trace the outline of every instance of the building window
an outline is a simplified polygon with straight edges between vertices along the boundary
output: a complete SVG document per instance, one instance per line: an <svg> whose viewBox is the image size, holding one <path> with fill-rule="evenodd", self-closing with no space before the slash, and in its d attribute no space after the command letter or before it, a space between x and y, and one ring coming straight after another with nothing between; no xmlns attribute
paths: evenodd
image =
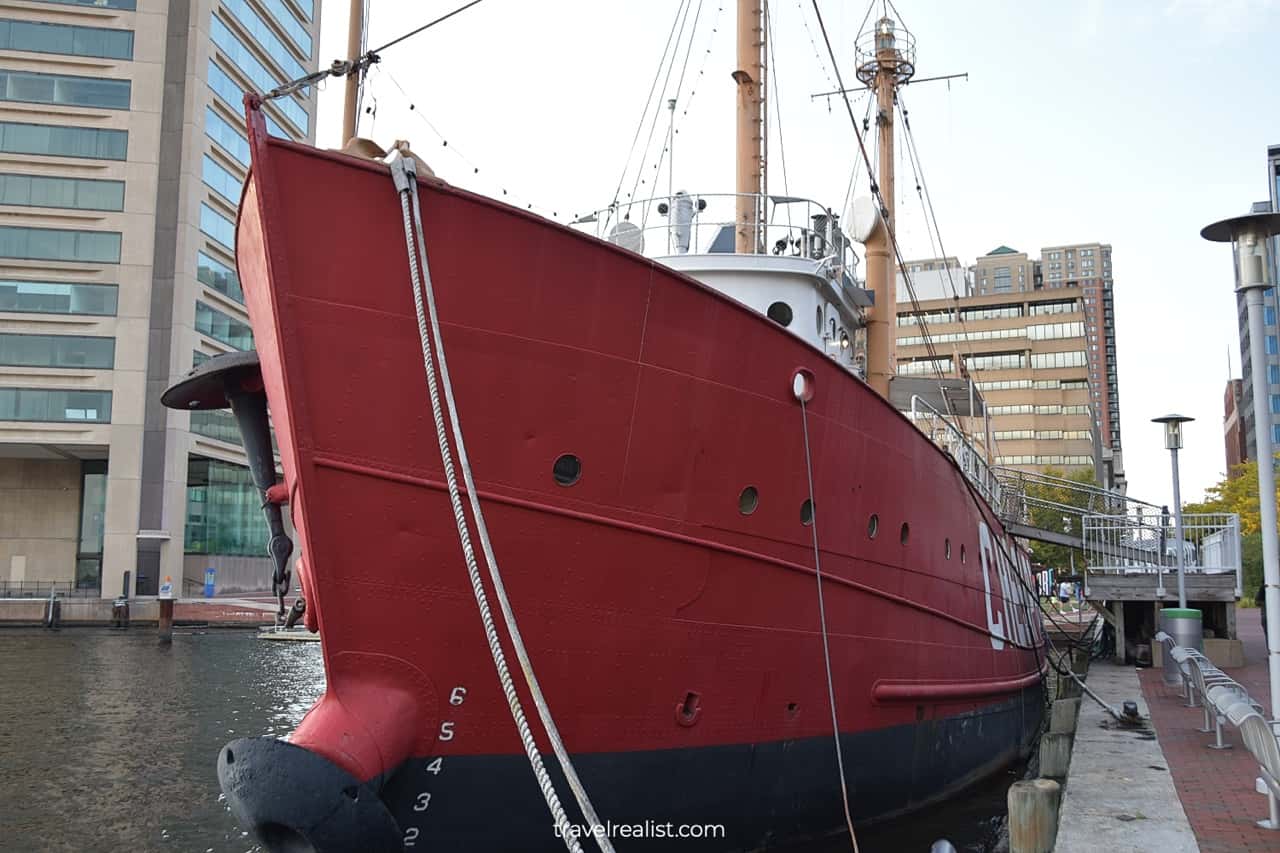
<svg viewBox="0 0 1280 853"><path fill-rule="evenodd" d="M39 207L66 208L86 210L117 211L123 210L125 183L121 181L0 173L0 204Z"/></svg>
<svg viewBox="0 0 1280 853"><path fill-rule="evenodd" d="M113 9L127 11L136 11L136 0L38 0L41 2L68 5L86 6Z"/></svg>
<svg viewBox="0 0 1280 853"><path fill-rule="evenodd" d="M205 134L236 160L246 167L250 165L250 154L248 142L241 134L219 116L212 107L207 107L206 112Z"/></svg>
<svg viewBox="0 0 1280 853"><path fill-rule="evenodd" d="M78 284L7 280L0 280L0 311L28 313L75 314L114 316L117 310L118 290L117 285Z"/></svg>
<svg viewBox="0 0 1280 853"><path fill-rule="evenodd" d="M126 160L128 131L68 126L57 126L12 122L0 122L0 150L6 153L80 157L93 159Z"/></svg>
<svg viewBox="0 0 1280 853"><path fill-rule="evenodd" d="M128 60L133 58L133 32L129 30L111 29L8 19L0 19L0 49Z"/></svg>
<svg viewBox="0 0 1280 853"><path fill-rule="evenodd" d="M0 333L0 365L27 367L59 368L63 367L109 369L113 368L115 343L114 338L59 335L20 334Z"/></svg>
<svg viewBox="0 0 1280 853"><path fill-rule="evenodd" d="M0 226L0 257L37 260L70 261L94 263L120 263L121 235L116 232L102 232L33 228L13 226Z"/></svg>
<svg viewBox="0 0 1280 853"><path fill-rule="evenodd" d="M237 274L234 270L210 257L203 252L197 252L197 278L200 282L242 304L245 302L239 279Z"/></svg>
<svg viewBox="0 0 1280 853"><path fill-rule="evenodd" d="M1086 366L1086 354L1082 351L1071 351L1067 352L1031 354L1031 368L1036 369L1050 369Z"/></svg>
<svg viewBox="0 0 1280 853"><path fill-rule="evenodd" d="M1273 434L1273 446L1280 446L1280 424L1276 424L1272 426Z"/></svg>
<svg viewBox="0 0 1280 853"><path fill-rule="evenodd" d="M249 80L259 91L268 92L286 82L280 79L259 62L249 49L216 15L212 20L210 30L212 41ZM273 101L288 120L294 124L305 135L309 126L309 118L302 106L290 95Z"/></svg>
<svg viewBox="0 0 1280 853"><path fill-rule="evenodd" d="M235 246L235 227L232 222L217 212L207 204L202 203L200 215L200 230L208 236L222 244L230 251Z"/></svg>
<svg viewBox="0 0 1280 853"><path fill-rule="evenodd" d="M234 111L242 111L243 97L246 91L238 84L211 58L209 62L209 87ZM270 134L283 138L296 139L298 134L288 132L274 120L268 111L263 111L262 114ZM246 148L246 154L242 162L247 163L248 157ZM274 105L275 101L266 102L268 107Z"/></svg>
<svg viewBox="0 0 1280 853"><path fill-rule="evenodd" d="M1273 335L1269 335L1265 337L1265 349L1267 355L1275 355L1280 354L1280 349L1277 345L1277 337Z"/></svg>
<svg viewBox="0 0 1280 853"><path fill-rule="evenodd" d="M204 183L232 204L238 204L243 184L242 180L217 163L213 158L206 154L203 158L202 177Z"/></svg>
<svg viewBox="0 0 1280 853"><path fill-rule="evenodd" d="M1274 306L1269 306L1264 306L1264 324L1270 326L1276 325L1276 310Z"/></svg>
<svg viewBox="0 0 1280 853"><path fill-rule="evenodd" d="M1059 323L1032 325L1026 327L1026 336L1032 340L1045 340L1080 337L1084 335L1084 325L1080 322L1069 322L1067 323Z"/></svg>
<svg viewBox="0 0 1280 853"><path fill-rule="evenodd" d="M1024 356L1020 353L998 353L985 355L969 356L965 357L964 361L967 368L971 370L993 370L1021 368L1025 366Z"/></svg>
<svg viewBox="0 0 1280 853"><path fill-rule="evenodd" d="M13 102L92 107L111 109L128 110L130 106L131 81L96 77L85 77L0 69L0 99Z"/></svg>
<svg viewBox="0 0 1280 853"><path fill-rule="evenodd" d="M106 482L108 464L106 460L84 460L81 464L81 485L80 528L77 552L76 585L79 589L101 588L101 565L105 526Z"/></svg>
<svg viewBox="0 0 1280 853"><path fill-rule="evenodd" d="M1012 289L1011 268L1007 267L999 267L994 270L994 284L993 288L994 292L1010 292Z"/></svg>
<svg viewBox="0 0 1280 853"><path fill-rule="evenodd" d="M904 375L930 375L937 372L948 373L952 371L952 363L949 357L935 360L927 359L899 361L897 373Z"/></svg>
<svg viewBox="0 0 1280 853"><path fill-rule="evenodd" d="M281 0L263 0L263 4L272 17L292 40L306 57L310 58L312 51L312 38L306 27L300 23L291 11L287 9ZM305 1L302 5L308 5Z"/></svg>
<svg viewBox="0 0 1280 853"><path fill-rule="evenodd" d="M111 391L88 391L53 389L19 388L0 388L0 421L45 422L77 422L108 423L110 419Z"/></svg>
<svg viewBox="0 0 1280 853"><path fill-rule="evenodd" d="M191 456L188 461L187 506L184 551L189 554L251 556L266 556L269 533L261 515L261 494L254 485L248 468L219 460Z"/></svg>
<svg viewBox="0 0 1280 853"><path fill-rule="evenodd" d="M305 76L308 72L279 38L274 31L245 0L222 0L222 5L248 33L269 56L276 65L283 70L286 79L291 80ZM306 36L306 31L299 24L298 29ZM283 4L276 0L277 5L283 12ZM270 0L263 0L263 5L270 6ZM292 15L284 14L285 19L292 19Z"/></svg>
<svg viewBox="0 0 1280 853"><path fill-rule="evenodd" d="M235 417L229 410L199 410L191 412L190 428L191 432L209 438L236 445L242 445L242 440Z"/></svg>
<svg viewBox="0 0 1280 853"><path fill-rule="evenodd" d="M195 327L197 331L223 343L240 350L249 350L253 348L252 332L248 324L238 320L201 302L197 301L195 308Z"/></svg>
<svg viewBox="0 0 1280 853"><path fill-rule="evenodd" d="M1280 414L1280 394L1270 394L1270 410L1272 414Z"/></svg>

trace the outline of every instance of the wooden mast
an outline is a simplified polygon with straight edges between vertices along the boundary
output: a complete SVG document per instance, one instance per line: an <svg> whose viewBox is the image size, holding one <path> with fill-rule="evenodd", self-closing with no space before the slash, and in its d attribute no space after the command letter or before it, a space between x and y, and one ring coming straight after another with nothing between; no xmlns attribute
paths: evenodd
<svg viewBox="0 0 1280 853"><path fill-rule="evenodd" d="M897 44L894 21L886 17L877 22L874 37L874 62L863 66L867 71L874 69L874 77L865 81L875 93L877 104L877 134L879 167L878 182L883 222L866 242L867 286L875 293L875 303L866 313L867 349L867 381L876 392L887 399L896 361L896 286L897 268L889 231L897 225L894 216L895 183L894 168L894 125L895 91L906 64Z"/></svg>
<svg viewBox="0 0 1280 853"><path fill-rule="evenodd" d="M737 85L736 176L736 253L755 253L759 251L759 229L764 167L763 108L763 58L765 46L764 0L737 0L737 69L732 75Z"/></svg>
<svg viewBox="0 0 1280 853"><path fill-rule="evenodd" d="M357 72L346 76L342 141L344 145L356 136L359 85L361 73ZM364 9L364 0L350 0L350 11L347 57L354 61L361 55Z"/></svg>

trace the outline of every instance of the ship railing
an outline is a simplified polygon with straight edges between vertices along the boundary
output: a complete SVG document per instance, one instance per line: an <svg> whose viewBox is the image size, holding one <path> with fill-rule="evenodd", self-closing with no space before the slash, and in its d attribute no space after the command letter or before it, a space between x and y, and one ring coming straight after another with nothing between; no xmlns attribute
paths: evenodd
<svg viewBox="0 0 1280 853"><path fill-rule="evenodd" d="M757 215L754 245L756 254L803 258L825 264L834 278L851 277L858 261L848 237L840 228L839 215L827 207L807 198L766 194L689 194L682 192L615 204L573 220L571 227L651 258L688 254L733 254L737 253L737 208L739 199L752 199Z"/></svg>
<svg viewBox="0 0 1280 853"><path fill-rule="evenodd" d="M1086 515L1083 520L1083 545L1090 572L1125 574L1163 574L1177 571L1178 551L1182 552L1184 570L1190 574L1235 574L1237 597L1242 594L1242 569L1239 516L1233 513L1183 513L1182 539L1179 544L1175 523L1169 514L1137 511L1116 515Z"/></svg>
<svg viewBox="0 0 1280 853"><path fill-rule="evenodd" d="M988 463L980 446L970 440L955 423L918 395L911 395L910 419L932 441L951 456L969 481L989 505L998 510L1003 501L1002 486L992 467Z"/></svg>

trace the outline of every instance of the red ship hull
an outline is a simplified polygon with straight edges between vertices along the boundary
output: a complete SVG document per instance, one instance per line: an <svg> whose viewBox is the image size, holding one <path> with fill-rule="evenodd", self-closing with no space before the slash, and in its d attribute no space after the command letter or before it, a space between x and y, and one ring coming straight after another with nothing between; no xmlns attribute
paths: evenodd
<svg viewBox="0 0 1280 853"><path fill-rule="evenodd" d="M809 527L800 520L807 487L801 412L789 385L795 368L809 369L817 386L808 414L832 672L854 819L880 818L940 799L1016 760L1041 725L1041 639L1023 562L997 559L1005 538L998 521L952 461L879 396L812 347L731 299L652 261L482 197L424 179L419 187L426 245L458 407L478 491L521 633L561 734L600 817L616 823L719 823L728 836L697 849L742 849L837 829L842 823ZM432 420L408 270L401 208L386 167L268 137L251 109L252 171L241 207L236 251L301 548L308 624L321 630L328 689L290 739L379 796L404 843L436 850L551 850L560 848L496 678L455 529ZM313 831L282 812L286 792L266 794L245 779L252 743L245 742L228 787L234 809L269 840ZM567 452L581 459L581 478L566 488L552 478L553 461ZM749 484L759 490L759 509L742 515L738 495Z"/></svg>

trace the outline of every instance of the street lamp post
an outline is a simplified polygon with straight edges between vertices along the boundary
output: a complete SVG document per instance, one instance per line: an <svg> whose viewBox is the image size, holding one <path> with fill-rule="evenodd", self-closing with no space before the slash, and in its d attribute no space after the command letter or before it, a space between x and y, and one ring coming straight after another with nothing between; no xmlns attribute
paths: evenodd
<svg viewBox="0 0 1280 853"><path fill-rule="evenodd" d="M1280 719L1280 538L1277 533L1273 442L1269 426L1268 385L1264 336L1263 293L1272 283L1267 282L1266 248L1270 237L1280 233L1280 213L1258 213L1226 219L1206 226L1200 235L1211 242L1232 242L1240 270L1237 290L1245 294L1249 326L1256 447L1258 465L1260 522L1262 541L1265 596L1264 605L1269 616L1267 633L1271 717Z"/></svg>
<svg viewBox="0 0 1280 853"><path fill-rule="evenodd" d="M1183 540L1182 508L1180 496L1180 480L1178 462L1178 451L1183 445L1181 424L1195 419L1190 417L1175 414L1171 414L1152 420L1165 426L1165 447L1171 451L1173 486L1175 533L1175 549L1178 583L1179 608L1186 609L1185 574ZM1161 561L1165 557L1161 554Z"/></svg>

